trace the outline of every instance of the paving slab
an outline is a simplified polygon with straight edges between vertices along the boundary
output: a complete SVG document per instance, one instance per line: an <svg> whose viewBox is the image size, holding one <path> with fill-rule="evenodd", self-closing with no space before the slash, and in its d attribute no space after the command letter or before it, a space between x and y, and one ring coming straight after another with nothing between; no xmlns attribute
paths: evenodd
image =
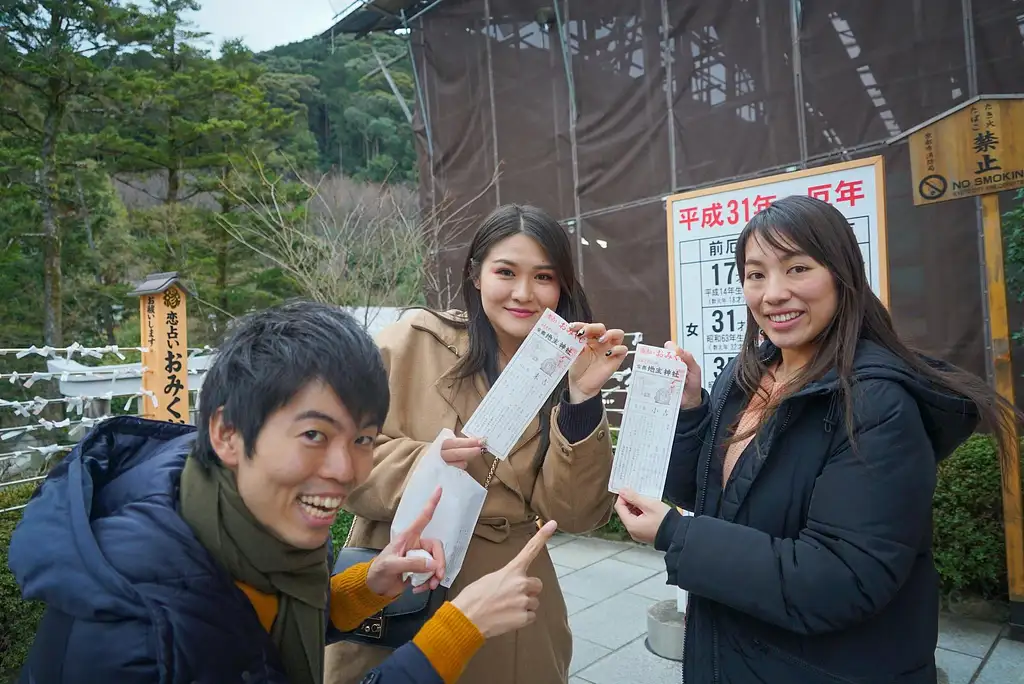
<svg viewBox="0 0 1024 684"><path fill-rule="evenodd" d="M642 682L646 684L666 684L680 681L680 663L662 658L650 652L645 645L645 638L641 637L622 648L579 671L579 676L594 684L620 684L624 682Z"/></svg>
<svg viewBox="0 0 1024 684"><path fill-rule="evenodd" d="M587 667L596 661L612 653L611 649L592 642L574 634L573 637L573 653L570 668L570 676Z"/></svg>
<svg viewBox="0 0 1024 684"><path fill-rule="evenodd" d="M657 574L657 570L618 561L614 558L607 558L560 578L560 584L564 591L581 597L602 600L609 598Z"/></svg>
<svg viewBox="0 0 1024 684"><path fill-rule="evenodd" d="M573 634L587 640L610 649L619 649L647 632L647 610L652 603L649 599L625 592L596 604L570 616L569 623Z"/></svg>
<svg viewBox="0 0 1024 684"><path fill-rule="evenodd" d="M982 662L983 659L954 651L938 648L936 652L936 664L940 671L946 675L946 684L970 684ZM940 674L939 682L943 681Z"/></svg>
<svg viewBox="0 0 1024 684"><path fill-rule="evenodd" d="M636 546L625 550L612 557L616 560L652 569L662 573L666 571L664 557L664 553L657 551L650 547Z"/></svg>
<svg viewBox="0 0 1024 684"><path fill-rule="evenodd" d="M548 552L554 564L574 569L580 569L621 552L627 548L623 544L597 539L580 537L559 545Z"/></svg>
<svg viewBox="0 0 1024 684"><path fill-rule="evenodd" d="M568 615L572 615L585 609L597 603L595 600L577 596L567 593L563 590L563 599L566 605Z"/></svg>
<svg viewBox="0 0 1024 684"><path fill-rule="evenodd" d="M938 647L980 658L987 656L1003 629L1001 625L968 618L942 614L939 618L939 630Z"/></svg>
<svg viewBox="0 0 1024 684"><path fill-rule="evenodd" d="M575 571L575 569L560 565L552 564L556 572L556 576L560 578Z"/></svg>
<svg viewBox="0 0 1024 684"><path fill-rule="evenodd" d="M1002 638L997 644L983 666L979 677L975 680L975 684L1024 684L1024 643Z"/></svg>
<svg viewBox="0 0 1024 684"><path fill-rule="evenodd" d="M547 541L547 547L550 549L556 548L577 538L578 537L561 532L557 532Z"/></svg>
<svg viewBox="0 0 1024 684"><path fill-rule="evenodd" d="M667 584L664 573L658 573L644 581L629 588L629 592L643 596L653 601L674 600L677 598L677 587Z"/></svg>

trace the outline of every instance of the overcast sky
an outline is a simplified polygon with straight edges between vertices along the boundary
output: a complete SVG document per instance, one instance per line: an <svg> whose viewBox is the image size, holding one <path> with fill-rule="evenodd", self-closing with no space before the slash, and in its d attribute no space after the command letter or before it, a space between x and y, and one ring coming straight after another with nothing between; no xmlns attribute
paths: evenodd
<svg viewBox="0 0 1024 684"><path fill-rule="evenodd" d="M257 53L280 45L307 39L330 28L334 14L351 4L349 0L201 0L202 8L198 13L189 13L187 19L193 23L195 30L211 33L206 40L210 42L209 47L217 53L219 46L226 38L242 38L249 49Z"/></svg>

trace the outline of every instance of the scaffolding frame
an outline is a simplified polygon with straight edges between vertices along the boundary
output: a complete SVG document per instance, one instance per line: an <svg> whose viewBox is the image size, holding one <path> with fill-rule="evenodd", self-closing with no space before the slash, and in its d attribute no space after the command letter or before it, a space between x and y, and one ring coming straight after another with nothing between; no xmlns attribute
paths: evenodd
<svg viewBox="0 0 1024 684"><path fill-rule="evenodd" d="M729 11L745 23L729 25L716 2L688 3L653 0L601 4L595 0L547 0L541 4L500 0L465 0L461 3L411 2L397 14L407 38L417 101L414 115L377 52L377 62L408 119L422 124L427 169L420 177L421 194L436 209L438 188L451 185L464 195L491 164L495 174L506 158L518 161L516 146L542 139L555 145L548 155L526 152L515 177L499 178L481 205L517 196L545 198L572 239L581 284L588 267L598 276L591 285L634 330L660 329L654 319L636 311L636 302L658 303L659 276L632 277L627 268L649 268L626 254L630 246L654 246L649 225L664 220L666 199L670 195L881 154L901 170L905 161L890 152L893 142L945 102L965 100L1006 86L1019 93L1024 87L1004 84L992 75L996 63L1011 71L1024 51L1006 47L1024 36L1024 16L1003 1L927 0L887 3L885 9L899 8L888 34L859 3L748 0ZM986 270L957 260L976 246L984 254L981 202L943 207L948 218L897 208L900 202L888 202L888 213L903 211L901 231L892 231L888 242L904 249L902 258L889 253L890 268L904 277L902 309L910 339L930 337L928 326L945 325L936 310L961 321L943 329L960 337L948 349L974 362L984 349L984 370L992 384L992 346L988 335L977 335L974 282L980 289L983 327L990 328ZM524 93L540 108L523 127L505 111L499 127L498 101ZM459 81L459 62L431 61L431 49L452 56L446 39L475 51L482 30L478 53L466 58L474 77ZM628 247L613 259L583 249L602 229ZM639 161L631 159L609 171L618 159L594 159L596 153L626 149L621 138L635 135ZM437 253L440 271L459 262L468 236L460 235ZM739 144L707 145L681 140L688 125L696 137L732 134ZM461 126L472 126L470 145L493 147L489 154L450 159L465 152ZM920 268L928 260L950 268L940 282ZM744 158L752 135L764 135L760 156ZM460 106L464 95L474 108L463 118L437 106ZM630 241L630 220L647 221L644 237ZM1015 598L1013 623L1024 632L1024 602ZM957 288L936 305L928 285ZM623 136L605 145L594 145L592 131ZM644 138L641 126L659 126L667 112L666 129ZM522 67L539 82L520 81L508 70ZM595 95L610 72L612 96ZM963 55L955 56L946 43L963 39ZM921 229L929 220L941 225L942 236ZM895 183L886 195L908 204ZM647 183L633 183L633 176L651 172ZM428 28L438 7L447 15ZM528 56L504 54L504 47L512 47ZM619 87L629 77L644 85ZM556 123L544 122L549 105ZM848 102L857 110L851 116L843 109ZM964 230L973 216L975 233ZM904 49L886 50L898 40ZM421 39L419 57L412 42Z"/></svg>

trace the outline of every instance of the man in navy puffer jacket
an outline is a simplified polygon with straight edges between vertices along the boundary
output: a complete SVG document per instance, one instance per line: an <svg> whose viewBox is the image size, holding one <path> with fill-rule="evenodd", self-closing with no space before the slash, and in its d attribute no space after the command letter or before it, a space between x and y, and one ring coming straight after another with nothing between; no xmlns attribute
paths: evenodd
<svg viewBox="0 0 1024 684"><path fill-rule="evenodd" d="M403 572L435 572L427 586L436 586L444 571L441 544L418 538L439 498L437 494L415 525L373 560L330 578L329 527L349 491L365 479L372 465L373 443L389 407L388 385L381 359L370 337L338 307L298 302L251 315L238 324L221 347L204 383L199 428L120 416L94 429L48 477L33 497L10 543L9 564L26 598L45 602L46 610L19 682L38 684L134 683L191 684L261 683L320 684L327 630L351 630L406 589ZM550 524L517 562L482 579L439 609L417 636L363 680L377 684L453 683L485 638L517 629L531 620L540 588L523 573L554 527ZM432 552L432 562L403 557L413 547Z"/></svg>

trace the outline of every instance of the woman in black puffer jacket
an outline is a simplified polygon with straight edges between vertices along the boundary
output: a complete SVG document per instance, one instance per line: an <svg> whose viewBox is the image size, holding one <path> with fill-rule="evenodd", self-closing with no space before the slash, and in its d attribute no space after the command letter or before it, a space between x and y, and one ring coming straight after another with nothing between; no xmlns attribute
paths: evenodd
<svg viewBox="0 0 1024 684"><path fill-rule="evenodd" d="M673 346L689 368L665 490L667 500L695 514L686 518L662 502L623 491L615 507L633 537L666 552L668 582L689 591L683 671L684 684L934 684L938 613L938 578L932 558L931 509L937 466L982 423L994 429L1003 448L1019 414L975 376L910 351L895 334L889 314L869 287L856 237L845 218L832 205L807 197L786 197L754 216L739 237L736 260L748 309L746 338L740 354L723 370L709 394L701 389L700 369L690 354Z"/></svg>

